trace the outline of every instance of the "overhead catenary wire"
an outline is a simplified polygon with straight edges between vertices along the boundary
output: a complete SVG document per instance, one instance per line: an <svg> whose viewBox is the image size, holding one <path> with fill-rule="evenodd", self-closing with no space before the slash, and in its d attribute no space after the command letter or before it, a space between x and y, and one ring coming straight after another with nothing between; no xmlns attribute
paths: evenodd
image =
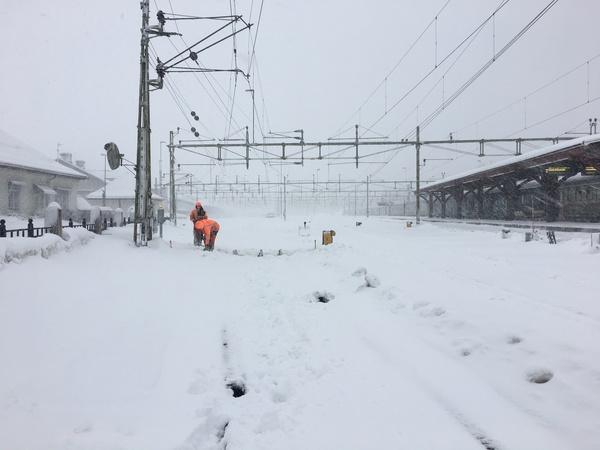
<svg viewBox="0 0 600 450"><path fill-rule="evenodd" d="M224 118L229 118L230 114L229 112L230 108L222 98L215 87L215 83L224 92L226 96L228 95L226 90L208 73L213 72L218 72L219 70L205 68L200 61L196 61L200 69L205 76L207 82L215 96L211 93L199 79L197 74L195 68L188 68L191 70L186 70L186 67L181 67L180 70L175 70L171 69L170 72L174 73L179 72L192 72L198 83L204 90L217 108L221 113ZM181 54L181 52L177 48L174 42L171 39L170 42L174 49ZM182 35L180 38L185 46L188 47ZM194 109L188 105L189 112ZM188 116L185 112L184 115L189 122ZM213 82L208 78L209 76L213 78ZM187 60L184 64L188 64Z"/></svg>
<svg viewBox="0 0 600 450"><path fill-rule="evenodd" d="M417 109L425 103L425 102L433 93L440 84L442 84L442 90L444 95L442 97L442 103L446 102L445 101L444 82L446 77L456 65L462 56L463 56L483 30L485 28L481 27L473 34L471 36L468 43L465 44L462 50L455 59L446 70L438 81L438 82L434 84L417 105ZM492 15L495 16L495 14Z"/></svg>
<svg viewBox="0 0 600 450"><path fill-rule="evenodd" d="M532 128L561 116L568 113L576 110L583 107L600 100L600 96L570 108L546 118L528 126L528 128ZM507 137L513 136L521 132L526 130L526 128L516 131ZM562 134L567 134L566 132Z"/></svg>
<svg viewBox="0 0 600 450"><path fill-rule="evenodd" d="M442 113L444 109L452 103L457 98L476 80L513 45L536 23L560 0L553 0L544 8L516 35L496 54L485 64L447 100L444 102L421 123L421 129L425 128Z"/></svg>
<svg viewBox="0 0 600 450"><path fill-rule="evenodd" d="M225 131L226 136L231 132L231 130L233 119L233 112L237 91L238 72L236 35L236 22L230 23L232 30L231 34L232 38L232 65L236 70L230 77L229 95L228 95L230 102L228 106L228 118ZM235 17L236 14L236 7L235 0L230 0L229 4L230 6L230 14ZM233 87L232 84L232 77L233 79Z"/></svg>
<svg viewBox="0 0 600 450"><path fill-rule="evenodd" d="M503 0L501 4L495 9L493 13L489 16L464 39L435 67L434 67L425 75L411 88L395 103L389 108L387 112L378 118L371 126L372 127L377 124L401 103L436 71L461 48L489 22L495 14L496 14L511 0Z"/></svg>
<svg viewBox="0 0 600 450"><path fill-rule="evenodd" d="M363 108L387 80L395 71L404 60L423 37L426 33L437 20L439 16L446 8L451 1L452 0L448 0L444 5L438 12L421 33L402 56L379 84L363 102L348 120L347 120L340 126L338 130L346 126L352 119L356 114L359 111ZM339 136L339 133L333 136L335 137ZM388 111L386 107L386 114Z"/></svg>
<svg viewBox="0 0 600 450"><path fill-rule="evenodd" d="M468 125L459 129L452 131L452 135L458 133L473 126L477 123L481 123L514 106L528 98L529 98L575 72L585 66L589 67L589 64L600 57L600 53L585 62L571 69L531 92L499 109ZM588 93L588 102L589 100L589 91Z"/></svg>

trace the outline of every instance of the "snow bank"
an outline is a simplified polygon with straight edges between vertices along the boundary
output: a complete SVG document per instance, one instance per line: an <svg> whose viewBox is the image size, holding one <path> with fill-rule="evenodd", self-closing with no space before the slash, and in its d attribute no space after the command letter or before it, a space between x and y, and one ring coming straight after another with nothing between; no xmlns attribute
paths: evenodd
<svg viewBox="0 0 600 450"><path fill-rule="evenodd" d="M37 238L17 237L0 239L0 269L10 262L20 264L27 256L35 256L39 255L44 258L48 258L52 255L61 251L68 251L74 247L87 244L94 236L94 234L81 227L76 228L67 228L63 229L63 239L57 236L49 233Z"/></svg>

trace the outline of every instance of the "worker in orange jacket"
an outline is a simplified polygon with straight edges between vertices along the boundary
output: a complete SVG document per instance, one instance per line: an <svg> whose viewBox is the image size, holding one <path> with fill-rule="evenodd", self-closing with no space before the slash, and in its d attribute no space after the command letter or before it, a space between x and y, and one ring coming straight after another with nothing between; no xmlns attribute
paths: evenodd
<svg viewBox="0 0 600 450"><path fill-rule="evenodd" d="M195 207L190 214L190 219L194 225L192 231L193 231L194 243L195 246L200 246L203 239L202 232L195 227L195 223L201 220L207 219L208 217L203 207L201 202L196 202Z"/></svg>
<svg viewBox="0 0 600 450"><path fill-rule="evenodd" d="M214 251L214 246L218 232L220 229L220 225L215 221L211 219L204 219L196 222L195 225L195 229L200 231L204 237L204 241L205 245L204 250L207 251Z"/></svg>

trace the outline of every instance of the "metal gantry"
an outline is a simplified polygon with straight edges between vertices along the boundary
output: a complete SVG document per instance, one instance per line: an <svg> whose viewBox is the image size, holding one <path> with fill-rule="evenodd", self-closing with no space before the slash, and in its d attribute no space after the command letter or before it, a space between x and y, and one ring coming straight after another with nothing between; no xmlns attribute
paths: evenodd
<svg viewBox="0 0 600 450"><path fill-rule="evenodd" d="M357 125L355 125L355 140L330 140L323 142L304 142L304 130L295 130L301 135L287 141L273 142L251 143L247 132L245 142L233 142L225 141L219 142L179 141L175 148L190 151L204 157L221 162L244 163L248 169L252 159L250 149L262 153L254 159L262 161L284 161L291 164L302 165L308 160L322 160L335 159L337 164L343 164L352 161L358 169L359 161L386 152L414 146L415 150L416 176L415 184L416 208L416 223L420 224L420 187L421 183L420 174L423 163L420 155L422 146L436 146L444 144L479 144L479 154L458 150L447 150L479 157L485 156L485 144L504 143L515 143L515 155L522 155L522 142L550 142L554 144L562 140L567 140L572 138L561 137L480 139L420 140L420 127L416 127L416 140L403 139L399 141L385 140L360 140ZM360 155L359 150L362 146L391 147L386 150L367 153ZM323 147L342 147L342 150L336 150L323 154ZM354 156L343 156L344 151L354 149ZM196 150L216 150L216 154L200 153ZM280 148L282 153L275 153L274 148ZM296 148L295 152L290 152L288 148Z"/></svg>

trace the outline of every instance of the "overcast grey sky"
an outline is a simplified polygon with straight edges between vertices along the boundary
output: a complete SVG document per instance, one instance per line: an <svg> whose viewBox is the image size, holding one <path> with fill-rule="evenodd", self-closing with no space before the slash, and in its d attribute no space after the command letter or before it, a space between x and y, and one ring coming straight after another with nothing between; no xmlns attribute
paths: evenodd
<svg viewBox="0 0 600 450"><path fill-rule="evenodd" d="M422 125L421 139L447 139L451 133L457 139L558 136L568 131L588 132L587 119L598 116L600 89L600 27L596 24L600 6L596 0L560 0L439 115L433 113L508 44L552 0L510 0L478 33L471 35L503 2L499 0L372 0L368 2L308 0L297 2L279 0L229 1L151 0L151 24L156 24L156 10L200 16L229 14L232 8L255 26L235 38L237 67L250 75L250 80L224 73L210 75L173 73L166 76L169 88L151 93L153 165L153 179L157 174L161 146L166 171L166 147L159 142L168 140L169 130L182 129L177 139L192 139L189 128L194 125L205 138L220 139L252 125L251 89L255 90L255 140L269 133L304 129L306 142L324 141L333 136L353 138L356 123L363 138L413 139L416 125ZM138 96L141 11L138 0L62 0L54 2L29 0L21 2L3 2L4 22L0 29L2 70L0 89L0 128L52 157L58 149L87 161L88 168L103 168L103 144L114 140L128 159L135 161ZM332 160L286 168L258 160L251 162L251 170L229 165L186 167L204 181L219 174L221 180L283 174L308 180L318 168L323 178L363 179L367 174L386 179L414 178L414 148L372 157L358 168ZM165 61L222 24L208 21L167 23L168 30L182 32L182 37L152 39L152 54ZM498 160L498 156L480 159L446 150L423 148L423 157L431 159L423 169L423 179L442 177ZM200 55L203 66L213 68L234 68L232 39ZM180 153L178 163L208 163L208 159ZM476 145L448 148L476 153ZM198 112L199 123L192 120L190 110Z"/></svg>

